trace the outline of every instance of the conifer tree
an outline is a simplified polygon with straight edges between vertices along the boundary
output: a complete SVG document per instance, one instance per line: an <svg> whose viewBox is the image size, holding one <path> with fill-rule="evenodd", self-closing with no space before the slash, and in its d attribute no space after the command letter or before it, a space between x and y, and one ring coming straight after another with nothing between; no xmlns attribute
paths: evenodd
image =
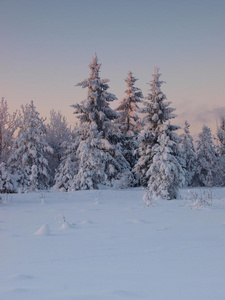
<svg viewBox="0 0 225 300"><path fill-rule="evenodd" d="M114 121L118 116L117 112L110 108L109 103L116 99L115 96L107 91L109 87L106 79L101 79L99 75L101 63L99 65L97 56L95 55L89 66L90 70L90 75L88 79L86 79L77 85L88 90L86 99L79 104L72 105L74 112L77 116L80 122L77 132L77 137L79 141L75 150L75 156L74 161L77 167L75 168L72 181L69 188L70 190L89 189L97 189L100 184L112 186L116 180L123 181L124 172L128 172L132 176L129 164L123 156L117 143L119 142L119 138L116 133ZM57 182L58 186L60 183L58 180Z"/></svg>
<svg viewBox="0 0 225 300"><path fill-rule="evenodd" d="M16 192L17 186L16 181L14 177L10 172L7 167L6 163L2 162L1 164L0 162L0 193L12 193Z"/></svg>
<svg viewBox="0 0 225 300"><path fill-rule="evenodd" d="M120 117L116 121L119 127L119 131L121 132L121 145L123 154L129 163L132 168L133 168L137 161L137 153L136 148L137 150L139 144L137 140L137 136L141 129L141 125L139 121L139 117L137 113L139 109L138 103L142 101L143 96L141 90L135 86L135 82L138 80L133 76L132 72L129 72L127 77L125 81L127 85L127 89L125 92L126 96L120 101L119 105L116 110L120 113Z"/></svg>
<svg viewBox="0 0 225 300"><path fill-rule="evenodd" d="M47 188L49 181L49 171L48 162L46 158L46 154L52 153L52 149L45 140L44 136L46 132L46 128L44 124L44 119L40 117L32 100L31 103L24 106L22 106L21 120L21 124L19 129L18 136L14 142L13 152L9 160L11 170L12 174L16 177L18 188L22 191L35 191L39 189Z"/></svg>
<svg viewBox="0 0 225 300"><path fill-rule="evenodd" d="M17 112L10 114L8 110L8 105L6 100L3 97L0 102L0 193L11 193L16 191L16 183L13 176L10 172L8 165L8 160L12 152L13 142L15 137L15 133L18 128L20 122L18 116Z"/></svg>
<svg viewBox="0 0 225 300"><path fill-rule="evenodd" d="M147 97L145 102L143 101L144 108L139 111L144 114L143 121L144 127L139 136L140 145L138 150L140 158L134 168L135 172L139 175L141 182L141 186L147 186L149 179L148 171L153 161L154 153L154 145L158 144L158 138L161 133L161 128L163 124L176 116L173 112L175 109L170 107L171 102L167 101L165 94L161 90L161 86L164 82L159 80L161 74L159 74L159 68L154 68L153 80L149 83L150 87L150 92ZM170 125L170 131L174 131L178 129L178 126Z"/></svg>
<svg viewBox="0 0 225 300"><path fill-rule="evenodd" d="M7 101L3 98L2 98L0 102L0 162L4 162L6 164L11 153L14 137L16 130L18 129L19 123L18 113L16 112L12 113L14 114L9 114Z"/></svg>
<svg viewBox="0 0 225 300"><path fill-rule="evenodd" d="M183 166L185 173L185 186L191 186L193 183L193 178L195 173L196 163L196 155L193 141L193 137L191 136L189 128L190 128L190 124L186 121L185 120L184 132L181 136L180 140L181 150L181 154L184 161L184 165Z"/></svg>
<svg viewBox="0 0 225 300"><path fill-rule="evenodd" d="M225 185L225 116L222 116L220 122L220 123L217 129L217 139L219 143L218 146L219 159L221 168L223 175L223 185Z"/></svg>
<svg viewBox="0 0 225 300"><path fill-rule="evenodd" d="M49 167L51 174L51 178L53 178L54 180L55 175L55 171L57 170L66 147L71 140L72 138L72 134L67 122L65 116L63 116L61 112L56 112L53 108L50 112L50 120L48 124L46 126L46 133L45 137L47 142L53 150L53 153L48 156L49 166Z"/></svg>
<svg viewBox="0 0 225 300"><path fill-rule="evenodd" d="M126 96L120 101L119 105L116 110L120 112L120 116L117 121L119 125L120 129L121 132L125 135L129 135L133 136L134 134L139 132L141 126L139 122L138 123L139 117L137 111L139 110L138 103L140 103L143 96L141 91L139 88L135 87L135 82L138 80L133 76L132 72L129 72L127 77L125 81L127 85L127 89L125 92Z"/></svg>
<svg viewBox="0 0 225 300"><path fill-rule="evenodd" d="M217 136L219 143L219 153L221 156L225 155L225 116L222 116L220 120L220 123L218 127L217 128Z"/></svg>
<svg viewBox="0 0 225 300"><path fill-rule="evenodd" d="M211 129L204 124L202 131L199 135L199 139L197 142L196 153L197 165L195 177L195 181L198 185L203 186L209 187L221 185L222 175L220 166L218 156L215 149L212 138Z"/></svg>
<svg viewBox="0 0 225 300"><path fill-rule="evenodd" d="M178 136L171 128L170 124L160 125L160 133L159 131L158 141L153 147L152 151L156 152L155 153L152 163L147 173L149 177L148 185L147 189L152 198L158 198L158 197L169 200L172 199L176 199L179 195L179 188L183 187L185 182L185 174L182 168L180 161L180 150L178 142Z"/></svg>
<svg viewBox="0 0 225 300"><path fill-rule="evenodd" d="M71 141L64 144L64 153L62 157L61 158L59 166L56 171L55 176L55 182L54 187L55 189L63 192L68 191L73 191L74 189L74 177L78 172L78 164L76 155L76 151L78 147L80 142L76 136L75 137L73 142Z"/></svg>

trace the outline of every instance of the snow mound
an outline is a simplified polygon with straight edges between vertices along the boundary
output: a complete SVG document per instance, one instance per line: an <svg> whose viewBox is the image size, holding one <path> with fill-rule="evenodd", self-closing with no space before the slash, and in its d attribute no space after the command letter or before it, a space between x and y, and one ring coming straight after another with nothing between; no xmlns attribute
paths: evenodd
<svg viewBox="0 0 225 300"><path fill-rule="evenodd" d="M34 234L34 235L45 236L52 234L50 232L50 228L48 224L45 224L41 226Z"/></svg>
<svg viewBox="0 0 225 300"><path fill-rule="evenodd" d="M65 230L68 229L74 229L75 228L75 224L72 224L66 221L64 223L63 221L63 225L62 223L61 229Z"/></svg>

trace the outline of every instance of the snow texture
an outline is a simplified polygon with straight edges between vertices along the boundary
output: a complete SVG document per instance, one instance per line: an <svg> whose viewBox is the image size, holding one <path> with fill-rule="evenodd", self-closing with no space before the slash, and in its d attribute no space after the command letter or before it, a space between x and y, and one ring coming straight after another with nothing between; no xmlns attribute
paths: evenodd
<svg viewBox="0 0 225 300"><path fill-rule="evenodd" d="M225 293L225 262L224 258L225 248L225 192L224 188L212 188L212 206L194 208L189 205L192 201L187 189L181 191L182 199L169 201L161 200L154 201L154 206L146 207L141 200L145 191L140 188L134 188L125 190L102 190L100 200L96 206L95 201L99 196L99 191L82 191L63 193L45 192L45 204L41 204L41 193L15 194L10 202L0 204L1 249L0 254L1 267L0 274L0 299L5 300L91 300L123 300L127 299L190 300L223 300ZM57 217L60 213L72 224L78 224L77 230L62 230ZM51 229L51 235L38 236L33 234L42 224L48 224ZM204 189L192 189L191 190L203 195Z"/></svg>

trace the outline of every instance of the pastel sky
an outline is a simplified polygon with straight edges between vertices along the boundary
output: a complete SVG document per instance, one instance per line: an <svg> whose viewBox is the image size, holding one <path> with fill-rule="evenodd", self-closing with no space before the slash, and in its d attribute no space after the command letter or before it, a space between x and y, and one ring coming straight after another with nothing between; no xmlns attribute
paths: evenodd
<svg viewBox="0 0 225 300"><path fill-rule="evenodd" d="M146 97L149 89L147 84L152 78L154 66L160 67L161 77L167 83L162 86L162 90L175 108L177 115L176 124L182 125L187 118L191 126L191 130L193 134L200 132L203 124L210 126L215 132L216 124L221 114L225 114L225 0L135 0L34 0L0 0L0 97L5 97L11 110L19 109L21 104L25 104L33 100L41 115L48 117L51 109L60 110L67 118L70 124L75 124L75 118L71 105L86 98L86 91L74 85L90 75L88 66L92 57L96 52L102 65L101 72L101 77L110 79L110 91L120 99L124 96L124 92L126 88L124 80L129 70L138 78L137 85Z"/></svg>

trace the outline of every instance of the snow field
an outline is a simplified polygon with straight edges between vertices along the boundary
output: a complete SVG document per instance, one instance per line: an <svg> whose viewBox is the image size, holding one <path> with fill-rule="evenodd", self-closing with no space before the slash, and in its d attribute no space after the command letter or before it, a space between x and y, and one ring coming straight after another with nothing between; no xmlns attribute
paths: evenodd
<svg viewBox="0 0 225 300"><path fill-rule="evenodd" d="M109 300L136 299L156 300L173 299L209 300L214 299L221 300L225 298L225 188L212 189L213 198L211 206L194 209L191 200L184 200L191 196L186 189L181 191L182 200L159 200L154 202L154 207L145 207L142 198L145 190L137 188L124 190L81 191L65 193L59 193L49 192L44 194L44 202L42 193L15 194L5 203L0 204L0 226L1 244L0 259L1 263L0 274L0 300L26 300L30 299L47 300L98 300L105 299Z"/></svg>

